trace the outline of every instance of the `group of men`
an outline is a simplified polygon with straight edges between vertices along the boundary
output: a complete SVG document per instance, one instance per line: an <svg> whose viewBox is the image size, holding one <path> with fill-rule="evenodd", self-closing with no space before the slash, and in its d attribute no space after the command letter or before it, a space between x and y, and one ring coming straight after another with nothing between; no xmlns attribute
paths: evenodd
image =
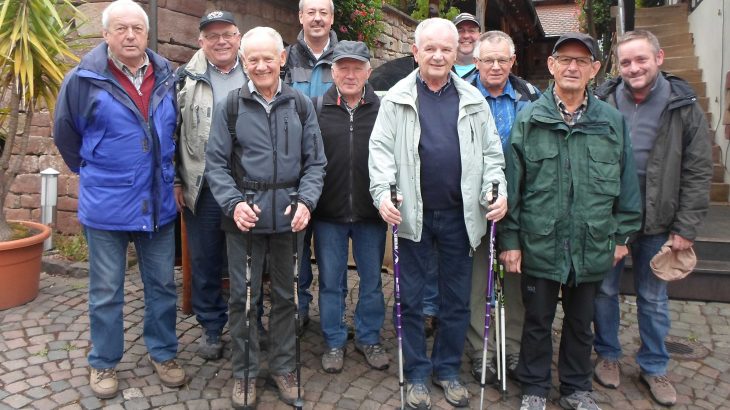
<svg viewBox="0 0 730 410"><path fill-rule="evenodd" d="M498 225L499 260L505 266L507 374L522 383L522 409L544 409L551 384L551 328L560 292L565 315L559 353L560 404L565 408L599 409L590 394L592 377L609 388L620 384L618 285L625 255L632 251L642 345L637 358L642 378L657 401L668 406L676 401L676 392L666 376L668 356L663 340L670 327L665 283L653 275L648 263L669 238L673 251L689 249L706 210L712 169L707 124L686 82L658 70L664 56L654 35L645 31L629 32L618 40L617 53L621 76L592 92L588 86L601 67L596 42L586 34L570 33L559 38L547 63L555 82L544 93L510 72L516 58L514 41L502 31L482 32L477 18L464 12L452 21L432 17L418 24L412 49L418 68L379 98L368 83L370 52L363 42L339 41L332 30L334 7L331 0L300 0L298 13L302 28L296 43L285 49L281 36L269 27L256 27L242 35L231 12L208 12L200 21L199 51L175 73L167 60L146 48L149 23L145 11L133 0L115 0L102 14L104 42L89 52L64 80L55 113L54 139L70 170L80 173L79 215L90 250L89 304L92 347L89 356L91 390L102 399L118 394L116 367L124 354L122 317L125 259L128 241L136 245L146 302L144 336L150 362L163 385L175 387L186 383L185 369L176 361L174 255L174 218L180 210L186 222L193 267L193 308L202 330L197 354L208 360L222 357L222 331L227 322L232 336L233 407L255 406L260 360L260 315L245 317L262 299L262 275L266 265L271 281L268 365L282 400L292 405L300 393L295 360L295 316L308 323L312 277L308 250L312 239L318 264L320 325L326 346L320 362L324 371L335 373L343 370L349 329L344 322L349 241L360 278L353 344L373 369L387 369L390 361L379 337L386 313L380 273L388 223L399 226L405 405L419 410L432 407L428 381L443 389L446 400L457 408L469 405L469 394L458 374L466 340L474 377L496 380L494 359L482 364L488 220ZM439 323L430 357L426 349L424 318L429 300ZM221 271L228 269L231 295L227 304L221 294ZM292 241L302 263L292 267ZM397 183L397 205L391 201L390 185ZM592 347L599 354L594 368L590 360ZM500 184L497 198L490 197L494 183Z"/></svg>

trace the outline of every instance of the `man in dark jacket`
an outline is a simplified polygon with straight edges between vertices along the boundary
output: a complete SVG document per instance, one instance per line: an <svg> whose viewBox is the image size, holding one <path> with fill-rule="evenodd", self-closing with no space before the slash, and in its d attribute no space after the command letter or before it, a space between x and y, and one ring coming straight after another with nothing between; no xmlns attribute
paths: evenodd
<svg viewBox="0 0 730 410"><path fill-rule="evenodd" d="M139 258L145 297L145 319L143 335L149 353L148 358L163 384L172 388L185 383L185 371L175 361L178 343L176 332L176 290L174 278L174 224L176 209L173 193L175 144L173 139L176 123L175 81L171 64L147 48L148 18L143 9L131 0L119 0L110 4L102 13L103 35L105 42L92 49L66 77L59 94L54 120L54 140L69 169L80 174L78 214L89 248L89 311L92 348L88 356L91 389L98 398L111 398L117 394L118 382L115 368L124 353L124 330L123 321L124 283L128 242L133 241Z"/></svg>
<svg viewBox="0 0 730 410"><path fill-rule="evenodd" d="M664 55L655 36L647 31L626 32L618 41L616 52L621 76L604 84L595 94L620 110L630 128L633 151L643 200L644 220L642 232L631 244L634 285L637 292L638 318L641 346L635 359L641 370L641 380L647 384L654 399L662 405L673 405L676 401L676 392L666 374L669 357L664 340L671 326L668 307L667 284L652 273L649 262L668 239L674 252L690 248L709 206L709 195L712 172L711 149L707 122L694 92L686 82L674 76L659 72ZM624 266L622 261L609 274L600 286L595 303L595 325L596 337L594 345L598 358L595 369L596 380L604 386L615 388L620 384L620 370L618 361L621 356L621 347L618 337L620 317L618 298L620 279Z"/></svg>
<svg viewBox="0 0 730 410"><path fill-rule="evenodd" d="M256 406L255 379L260 370L258 332L246 329L246 289L245 264L248 235L243 233L253 229L252 242L251 308L260 298L261 278L267 244L270 255L270 269L272 306L269 323L269 368L283 401L291 405L297 397L298 381L294 372L295 363L294 280L291 263L292 233L305 229L320 196L326 163L315 113L310 100L281 81L279 75L285 59L282 37L270 27L256 27L242 37L244 63L250 79L241 89L232 91L226 101L216 106L206 153L206 178L213 194L223 211L223 227L226 233L231 289L229 304L231 336L233 340L232 370L235 380L232 399L234 406L243 406L245 394L249 405ZM290 193L297 193L299 203L293 216L289 204ZM248 369L249 381L247 392L244 381L246 371L245 344L248 340L249 346ZM237 108L234 123L229 125L230 104ZM254 193L253 207L249 207L243 196L248 193ZM301 235L297 235L298 251L301 252Z"/></svg>
<svg viewBox="0 0 730 410"><path fill-rule="evenodd" d="M359 297L355 313L355 348L363 353L370 367L380 370L388 368L388 357L380 341L380 331L384 321L385 309L380 272L385 248L386 227L369 197L368 150L370 135L380 106L378 97L366 80L370 74L369 51L363 42L341 41L334 47L332 72L335 83L322 97L315 98L315 104L321 104L321 111L318 115L325 153L328 160L327 171L320 202L314 213L313 231L319 271L319 300L321 327L327 348L322 357L322 367L327 372L334 373L342 371L348 329L342 320L345 310L342 300L342 281L347 272L348 248L350 239L360 279Z"/></svg>
<svg viewBox="0 0 730 410"><path fill-rule="evenodd" d="M630 236L640 228L641 208L638 185L627 125L619 112L597 98L585 87L600 69L595 40L583 33L569 33L558 38L547 65L555 79L554 86L518 114L512 129L506 169L509 207L507 218L499 227L501 255L506 271L522 273L521 289L525 312L521 349L516 374L522 385L522 410L540 410L545 408L547 395L551 388L552 325L560 292L564 315L558 363L561 399L560 403L564 408L599 409L590 395L592 370L591 360L593 301L601 281L608 270L627 254L627 244Z"/></svg>

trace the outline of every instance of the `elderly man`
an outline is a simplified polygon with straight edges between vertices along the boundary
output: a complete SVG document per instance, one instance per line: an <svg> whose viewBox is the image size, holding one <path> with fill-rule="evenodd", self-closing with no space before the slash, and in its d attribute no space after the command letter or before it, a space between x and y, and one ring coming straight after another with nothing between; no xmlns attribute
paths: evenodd
<svg viewBox="0 0 730 410"><path fill-rule="evenodd" d="M552 328L558 297L561 292L564 315L558 363L561 399L559 404L565 408L599 409L590 395L592 370L590 359L592 340L593 301L601 281L610 267L626 255L629 237L641 227L641 209L638 184L627 127L619 112L597 98L585 87L600 69L595 40L586 34L569 32L558 39L547 62L555 83L541 97L518 114L512 129L506 169L510 211L500 229L501 258L507 271L522 273L521 288L525 314L517 376L522 384L522 410L544 409L551 386Z"/></svg>
<svg viewBox="0 0 730 410"><path fill-rule="evenodd" d="M386 228L369 196L368 151L370 136L380 105L378 97L367 81L371 71L369 50L363 42L341 41L334 47L332 73L335 83L323 96L314 98L315 106L320 106L318 116L324 149L328 162L321 199L314 213L313 231L319 271L319 306L322 331L327 347L322 357L322 367L326 372L335 373L342 371L348 330L342 320L345 310L342 300L342 281L347 272L348 246L351 239L353 254L360 278L358 303L355 312L355 348L362 353L371 367L380 370L388 368L388 356L380 341L380 331L384 321L385 309L380 272L385 248Z"/></svg>
<svg viewBox="0 0 730 410"><path fill-rule="evenodd" d="M255 405L256 399L255 381L260 369L258 332L246 329L246 294L245 261L249 238L252 246L251 307L260 299L261 279L266 249L270 252L270 271L272 304L269 329L269 370L278 388L282 401L292 404L297 397L298 383L295 373L295 337L293 279L291 260L293 234L297 237L301 253L301 236L296 233L306 228L321 193L326 162L320 140L320 133L311 100L280 81L280 71L286 56L281 36L270 27L255 27L242 37L244 64L250 79L244 86L231 92L225 102L216 106L207 150L206 177L212 192L223 211L223 228L226 232L227 248L231 281L230 314L233 344L232 369L235 380L232 398L234 406ZM299 203L293 216L289 204L289 196L292 192L297 194ZM252 208L245 202L244 194L254 194ZM250 353L248 359L243 355L248 341ZM249 378L246 391L244 378L247 374ZM251 230L253 235L243 234Z"/></svg>
<svg viewBox="0 0 730 410"><path fill-rule="evenodd" d="M185 219L192 264L192 306L198 322L203 328L197 352L204 359L219 359L222 353L221 333L228 319L227 306L221 295L221 274L223 267L225 236L220 228L221 211L204 177L205 161L205 147L208 140L214 104L224 101L229 92L244 85L245 75L238 57L240 34L232 14L225 11L212 11L201 17L199 41L200 48L186 65L180 67L177 72L180 79L178 96L179 116L179 134L177 150L177 172L175 195L178 207L183 213Z"/></svg>
<svg viewBox="0 0 730 410"><path fill-rule="evenodd" d="M473 58L478 72L472 83L486 99L490 107L501 141L503 152L508 153L509 137L516 114L541 95L540 91L533 85L511 73L511 69L515 62L515 45L510 36L501 31L490 31L481 35ZM471 293L471 317L470 326L467 336L471 349L472 374L477 381L481 381L485 299L487 283L488 260L489 256L487 246L483 245L475 254ZM512 272L506 272L504 278L505 317L506 365L508 376L513 377L518 362L524 312L520 290L520 276ZM493 383L497 380L496 359L487 361L485 379L486 383ZM493 338L495 326L489 328ZM491 355L490 349L487 357Z"/></svg>
<svg viewBox="0 0 730 410"><path fill-rule="evenodd" d="M112 398L118 393L118 382L115 368L124 353L123 306L127 248L130 241L134 243L140 262L140 272L144 283L145 309L143 336L149 353L147 357L164 385L174 387L185 384L185 371L175 360L178 343L176 332L176 291L174 277L174 221L177 216L173 192L176 110L173 70L169 62L147 48L148 18L143 9L131 0L118 0L110 4L102 13L103 43L92 49L66 77L59 94L54 121L54 140L68 167L80 174L78 214L89 248L89 311L92 348L88 356L91 389L98 398Z"/></svg>
<svg viewBox="0 0 730 410"><path fill-rule="evenodd" d="M338 40L336 34L331 28L334 21L334 5L332 0L300 0L298 17L302 28L295 43L287 47L287 55L284 79L286 83L310 97L321 96L329 89L333 82L331 70L332 62L332 54ZM309 290L313 280L310 249L312 233L310 225L304 235L304 244L299 281L300 287L299 310L305 327L309 322L309 305L313 298ZM343 287L343 304L346 290L346 276L344 276Z"/></svg>
<svg viewBox="0 0 730 410"><path fill-rule="evenodd" d="M621 76L602 85L595 94L620 110L629 125L643 202L644 220L642 231L631 245L632 265L637 301L641 346L636 357L641 373L641 380L647 384L654 400L663 405L670 406L676 403L676 392L666 374L669 357L664 340L671 326L667 294L667 283L654 275L650 267L651 260L669 238L673 251L685 250L691 246L709 206L709 195L712 172L711 149L707 123L692 88L684 81L672 75L659 72L664 56L657 39L650 31L626 32L618 41L616 52ZM618 298L620 279L624 267L623 260L609 274L600 286L595 303L595 349L598 355L595 371L595 379L605 387L616 388L620 382L620 370L618 361L621 356L621 347L618 337L620 317Z"/></svg>
<svg viewBox="0 0 730 410"><path fill-rule="evenodd" d="M412 52L420 67L395 85L384 97L371 137L369 162L371 195L383 219L390 224L399 224L404 371L407 382L406 405L410 408L429 409L432 401L425 381L433 375L450 405L468 407L469 393L459 380L460 363L469 321L469 301L473 250L478 247L487 230L487 219L498 221L507 212L504 191L494 204L488 206L493 182L499 182L500 191L506 189L502 168L504 163L498 136L488 105L480 93L452 72L458 45L458 32L452 22L438 18L426 19L417 26ZM422 305L427 263L438 254L439 330L436 334L431 359L427 357L423 326ZM391 201L390 182L397 182L400 210Z"/></svg>
<svg viewBox="0 0 730 410"><path fill-rule="evenodd" d="M479 39L481 29L481 25L475 16L469 13L461 13L452 20L457 29L459 35L456 61L453 67L454 72L460 77L468 82L472 82L477 76L477 68L473 59L474 51Z"/></svg>

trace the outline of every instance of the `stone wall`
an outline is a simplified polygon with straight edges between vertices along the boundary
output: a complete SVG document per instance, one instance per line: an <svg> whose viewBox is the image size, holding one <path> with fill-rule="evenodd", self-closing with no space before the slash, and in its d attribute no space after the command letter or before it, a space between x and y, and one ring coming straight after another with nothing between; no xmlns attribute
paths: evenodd
<svg viewBox="0 0 730 410"><path fill-rule="evenodd" d="M243 32L255 26L270 26L278 30L286 42L290 43L296 40L300 27L297 15L297 2L282 0L253 0L241 1L219 0L158 0L158 51L176 64L187 62L197 49L198 25L201 16L207 11L217 9L229 10L235 15ZM31 133L29 150L22 165L22 170L12 187L4 206L9 219L20 219L40 221L40 200L41 180L39 171L51 167L61 172L59 179L56 231L67 234L80 232L80 227L76 218L78 195L78 176L70 171L65 165L53 142L51 128L51 116L46 110L34 116ZM380 44L374 51L373 68L384 62L410 53L410 47L417 22L401 12L386 6L384 12L385 31L380 38ZM78 34L84 38L76 41L80 56L101 42L101 14L109 1L90 0L77 6L89 19L78 27ZM143 1L143 7L147 8L147 2Z"/></svg>

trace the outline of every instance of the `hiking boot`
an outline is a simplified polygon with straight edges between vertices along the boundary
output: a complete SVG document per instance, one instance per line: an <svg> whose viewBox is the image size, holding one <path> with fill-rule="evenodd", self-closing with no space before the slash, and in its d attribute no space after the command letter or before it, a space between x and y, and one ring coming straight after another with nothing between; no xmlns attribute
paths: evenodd
<svg viewBox="0 0 730 410"><path fill-rule="evenodd" d="M148 353L148 359L163 385L170 388L182 386L186 382L185 370L173 359L168 360L160 363L153 360Z"/></svg>
<svg viewBox="0 0 730 410"><path fill-rule="evenodd" d="M658 403L665 406L671 406L675 404L677 399L677 394L675 389L669 380L666 375L658 376L649 376L643 373L641 373L640 379L647 385L654 400Z"/></svg>
<svg viewBox="0 0 730 410"><path fill-rule="evenodd" d="M506 363L507 377L513 380L517 381L516 369L519 363L519 353L506 354Z"/></svg>
<svg viewBox="0 0 730 410"><path fill-rule="evenodd" d="M256 406L256 378L249 378L248 383L248 391L246 395L246 384L244 379L235 379L235 381L231 398L234 409L239 410L253 410Z"/></svg>
<svg viewBox="0 0 730 410"><path fill-rule="evenodd" d="M426 338L430 337L435 333L437 326L437 320L435 316L429 315L424 315L424 324L425 336Z"/></svg>
<svg viewBox="0 0 730 410"><path fill-rule="evenodd" d="M521 405L520 410L546 410L546 398L533 395L522 395Z"/></svg>
<svg viewBox="0 0 730 410"><path fill-rule="evenodd" d="M283 375L272 375L272 378L276 385L279 391L280 398L285 404L293 405L297 398L298 388L298 384L294 372L290 372Z"/></svg>
<svg viewBox="0 0 730 410"><path fill-rule="evenodd" d="M118 380L115 368L97 369L91 367L90 370L89 384L95 396L100 399L108 399L116 396L118 389Z"/></svg>
<svg viewBox="0 0 730 410"><path fill-rule="evenodd" d="M443 389L445 398L448 403L455 407L467 407L469 404L469 393L459 380L449 380L447 381L437 381L437 385Z"/></svg>
<svg viewBox="0 0 730 410"><path fill-rule="evenodd" d="M620 366L618 361L604 358L599 356L596 361L594 372L594 377L597 382L604 387L616 389L620 383Z"/></svg>
<svg viewBox="0 0 730 410"><path fill-rule="evenodd" d="M431 410L431 400L429 391L425 384L421 383L407 383L406 390L406 407L410 409L425 410Z"/></svg>
<svg viewBox="0 0 730 410"><path fill-rule="evenodd" d="M497 372L496 367L493 360L488 360L486 367L485 380L485 384L492 384L496 383L497 379ZM481 383L482 362L482 358L478 357L471 361L471 373L477 382Z"/></svg>
<svg viewBox="0 0 730 410"><path fill-rule="evenodd" d="M561 397L559 401L560 406L565 409L588 410L601 410L596 403L588 391L575 391L569 395Z"/></svg>
<svg viewBox="0 0 730 410"><path fill-rule="evenodd" d="M216 360L221 358L222 354L223 346L220 333L206 333L200 337L197 353L201 358L208 360Z"/></svg>
<svg viewBox="0 0 730 410"><path fill-rule="evenodd" d="M364 345L356 342L355 344L356 350L362 353L365 357L366 361L371 368L378 370L383 370L389 368L389 358L384 348L381 344Z"/></svg>
<svg viewBox="0 0 730 410"><path fill-rule="evenodd" d="M331 348L326 350L323 354L321 360L322 366L325 372L330 373L338 373L342 371L344 360L344 356L345 350L343 346L339 348Z"/></svg>

